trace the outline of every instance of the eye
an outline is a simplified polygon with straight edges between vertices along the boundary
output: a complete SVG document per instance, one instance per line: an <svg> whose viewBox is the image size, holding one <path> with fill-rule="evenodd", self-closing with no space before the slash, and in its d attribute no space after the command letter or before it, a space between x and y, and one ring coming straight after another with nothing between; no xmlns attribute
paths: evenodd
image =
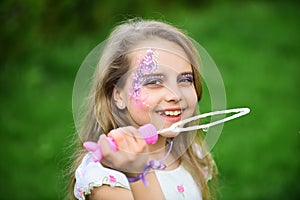
<svg viewBox="0 0 300 200"><path fill-rule="evenodd" d="M186 73L188 74L181 74L178 78L178 83L181 85L192 85L194 80L194 78L192 74L190 73Z"/></svg>
<svg viewBox="0 0 300 200"><path fill-rule="evenodd" d="M143 86L152 87L158 87L163 85L163 77L161 76L147 76L146 78L145 76L142 84Z"/></svg>

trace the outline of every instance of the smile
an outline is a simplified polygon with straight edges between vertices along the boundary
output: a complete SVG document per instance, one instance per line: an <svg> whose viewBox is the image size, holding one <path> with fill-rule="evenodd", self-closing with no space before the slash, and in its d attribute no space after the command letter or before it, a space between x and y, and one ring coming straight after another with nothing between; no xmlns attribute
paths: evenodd
<svg viewBox="0 0 300 200"><path fill-rule="evenodd" d="M164 116L170 116L170 117L174 116L174 117L178 116L182 114L182 111L180 110L169 111L167 110L165 111L159 111L158 114Z"/></svg>

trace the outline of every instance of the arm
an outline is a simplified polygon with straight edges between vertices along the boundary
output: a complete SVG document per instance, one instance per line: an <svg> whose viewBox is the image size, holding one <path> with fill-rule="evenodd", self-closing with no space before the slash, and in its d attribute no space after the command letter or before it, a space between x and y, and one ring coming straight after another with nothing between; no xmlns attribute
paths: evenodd
<svg viewBox="0 0 300 200"><path fill-rule="evenodd" d="M105 185L99 187L95 187L92 191L91 195L87 196L89 200L113 200L117 199L128 200L163 200L165 199L158 182L156 178L155 173L151 172L153 173L149 173L146 177L149 184L149 186L145 186L141 180L130 184L131 188L132 191L129 190L124 188L116 187L112 187Z"/></svg>
<svg viewBox="0 0 300 200"><path fill-rule="evenodd" d="M124 188L118 187L111 187L106 185L102 185L104 186L96 187L92 190L92 192L88 197L89 200L113 200L117 199L128 200L134 200L134 199L130 190Z"/></svg>
<svg viewBox="0 0 300 200"><path fill-rule="evenodd" d="M109 135L114 138L118 146L119 150L116 152L111 149L109 144L104 135L100 138L98 142L100 144L103 156L101 163L104 165L117 170L125 172L126 175L133 177L140 173L144 167L148 162L148 151L149 153L148 146L138 131L138 130L133 127L124 127L121 129L116 129L110 132ZM114 188L108 187L102 188L102 186L98 188L94 188L94 197L98 200L96 197L100 199L110 200L111 199L121 199L152 200L154 199L159 200L163 200L164 196L160 187L160 185L156 177L155 173L151 172L145 176L148 182L148 186L145 186L141 179L136 182L130 183L131 191L125 189L119 188ZM100 191L102 196L101 199L100 197Z"/></svg>

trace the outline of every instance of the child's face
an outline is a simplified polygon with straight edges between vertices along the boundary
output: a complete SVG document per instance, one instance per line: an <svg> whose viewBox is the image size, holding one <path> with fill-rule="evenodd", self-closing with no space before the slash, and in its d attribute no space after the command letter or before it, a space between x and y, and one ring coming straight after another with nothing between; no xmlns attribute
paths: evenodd
<svg viewBox="0 0 300 200"><path fill-rule="evenodd" d="M191 65L188 61L186 54L179 46L171 42L163 40L157 40L150 42L146 42L137 47L139 50L134 51L129 55L132 62L131 72L128 77L123 91L123 95L129 114L138 127L148 123L151 123L155 125L157 129L160 129L168 127L173 123L192 116L195 111L197 103L197 97L193 79L193 73ZM166 133L162 136L168 137L172 137L176 136L176 133Z"/></svg>

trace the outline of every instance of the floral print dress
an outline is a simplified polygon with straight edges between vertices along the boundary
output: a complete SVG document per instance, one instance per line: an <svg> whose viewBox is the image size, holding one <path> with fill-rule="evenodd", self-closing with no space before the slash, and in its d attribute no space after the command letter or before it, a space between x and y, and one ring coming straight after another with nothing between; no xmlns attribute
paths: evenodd
<svg viewBox="0 0 300 200"><path fill-rule="evenodd" d="M81 164L77 169L75 175L76 181L74 189L74 193L75 197L79 200L85 200L85 196L91 193L92 187L98 187L104 185L108 185L112 187L120 187L125 188L130 190L130 186L128 181L125 175L121 172L103 167L99 162L94 162L91 153L87 153L83 159ZM202 200L201 194L194 180L188 171L181 165L179 167L173 170L168 171L160 170L156 170L155 172L166 200L180 200L184 199L193 200Z"/></svg>

